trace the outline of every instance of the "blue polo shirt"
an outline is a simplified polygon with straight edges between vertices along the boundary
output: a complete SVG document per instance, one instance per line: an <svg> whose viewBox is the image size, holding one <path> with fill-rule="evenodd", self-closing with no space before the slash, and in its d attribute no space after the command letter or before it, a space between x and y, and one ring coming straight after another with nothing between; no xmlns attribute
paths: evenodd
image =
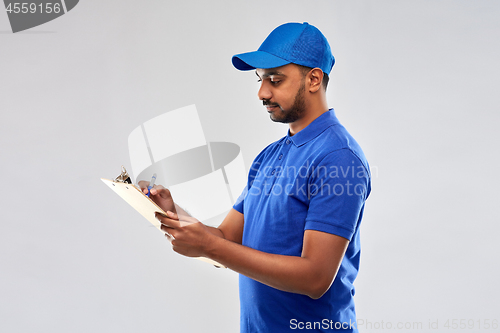
<svg viewBox="0 0 500 333"><path fill-rule="evenodd" d="M256 158L250 169L247 185L235 204L233 208L244 215L243 245L268 253L295 256L301 256L304 230L315 230L342 236L350 241L347 250L332 286L320 299L314 300L307 296L278 290L242 275L239 282L241 311L240 327L242 332L295 332L302 329L329 332L341 328L343 332L357 332L353 283L358 273L360 252L359 228L366 200L370 192L370 177L369 166L359 145L340 123L331 109L317 118L305 128L293 136L288 135L266 147Z"/></svg>

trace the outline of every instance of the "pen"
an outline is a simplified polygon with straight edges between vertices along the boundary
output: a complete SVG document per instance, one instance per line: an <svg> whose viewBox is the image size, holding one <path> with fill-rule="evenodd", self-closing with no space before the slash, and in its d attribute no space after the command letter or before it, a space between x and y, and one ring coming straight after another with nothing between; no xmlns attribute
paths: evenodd
<svg viewBox="0 0 500 333"><path fill-rule="evenodd" d="M153 188L154 184L156 180L156 175L157 177L156 173L154 173L151 180L149 185L147 189L148 189L147 197L148 196L149 198L150 194L150 189Z"/></svg>

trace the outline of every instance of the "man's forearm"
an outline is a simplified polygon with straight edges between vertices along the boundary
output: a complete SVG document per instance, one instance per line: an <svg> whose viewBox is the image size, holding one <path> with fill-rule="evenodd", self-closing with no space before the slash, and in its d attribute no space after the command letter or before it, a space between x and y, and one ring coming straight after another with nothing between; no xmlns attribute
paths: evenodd
<svg viewBox="0 0 500 333"><path fill-rule="evenodd" d="M206 226L209 230L210 233L216 236L221 238L225 238L223 232L219 229L215 227L207 226Z"/></svg>
<svg viewBox="0 0 500 333"><path fill-rule="evenodd" d="M262 252L221 238L215 239L207 251L207 257L215 260L237 272L260 282L280 290L302 294L306 295L312 298L319 298L323 293L327 291L333 279L324 276L323 270L308 258L292 256L279 255Z"/></svg>
<svg viewBox="0 0 500 333"><path fill-rule="evenodd" d="M307 295L313 298L319 298L328 290L336 275L349 241L339 236L314 230L305 230L304 235L301 256L290 256L267 253L242 245L243 215L233 209L218 228L208 227L191 217L185 222L191 222L181 227L169 228L174 222L178 222L167 217L159 216L166 230L173 237L172 244L173 250L183 255L194 257L207 257L216 261L235 271L267 285L285 291ZM176 220L176 216L171 216Z"/></svg>

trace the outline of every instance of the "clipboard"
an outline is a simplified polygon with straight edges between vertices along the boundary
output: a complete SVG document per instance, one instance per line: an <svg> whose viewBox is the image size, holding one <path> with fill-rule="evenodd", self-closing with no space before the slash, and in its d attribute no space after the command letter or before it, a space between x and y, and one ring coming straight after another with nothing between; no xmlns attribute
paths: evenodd
<svg viewBox="0 0 500 333"><path fill-rule="evenodd" d="M104 183L123 199L138 212L159 230L164 233L161 229L161 223L156 218L155 213L158 212L163 215L167 216L166 212L148 197L137 187L133 184L125 168L122 165L122 171L120 175L113 180L102 178L101 179ZM218 268L226 268L225 266L211 259L203 257L197 257L196 259L202 260L213 265ZM189 223L184 222L185 226ZM181 227L183 224L181 221Z"/></svg>

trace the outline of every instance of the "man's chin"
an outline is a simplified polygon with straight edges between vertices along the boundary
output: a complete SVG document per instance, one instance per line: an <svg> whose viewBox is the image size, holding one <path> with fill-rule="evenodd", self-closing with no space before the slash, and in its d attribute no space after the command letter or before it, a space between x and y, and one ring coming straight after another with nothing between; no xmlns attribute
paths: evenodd
<svg viewBox="0 0 500 333"><path fill-rule="evenodd" d="M275 113L273 112L272 111L269 115L271 120L274 122L285 123L289 123L286 119L277 117L274 116Z"/></svg>

